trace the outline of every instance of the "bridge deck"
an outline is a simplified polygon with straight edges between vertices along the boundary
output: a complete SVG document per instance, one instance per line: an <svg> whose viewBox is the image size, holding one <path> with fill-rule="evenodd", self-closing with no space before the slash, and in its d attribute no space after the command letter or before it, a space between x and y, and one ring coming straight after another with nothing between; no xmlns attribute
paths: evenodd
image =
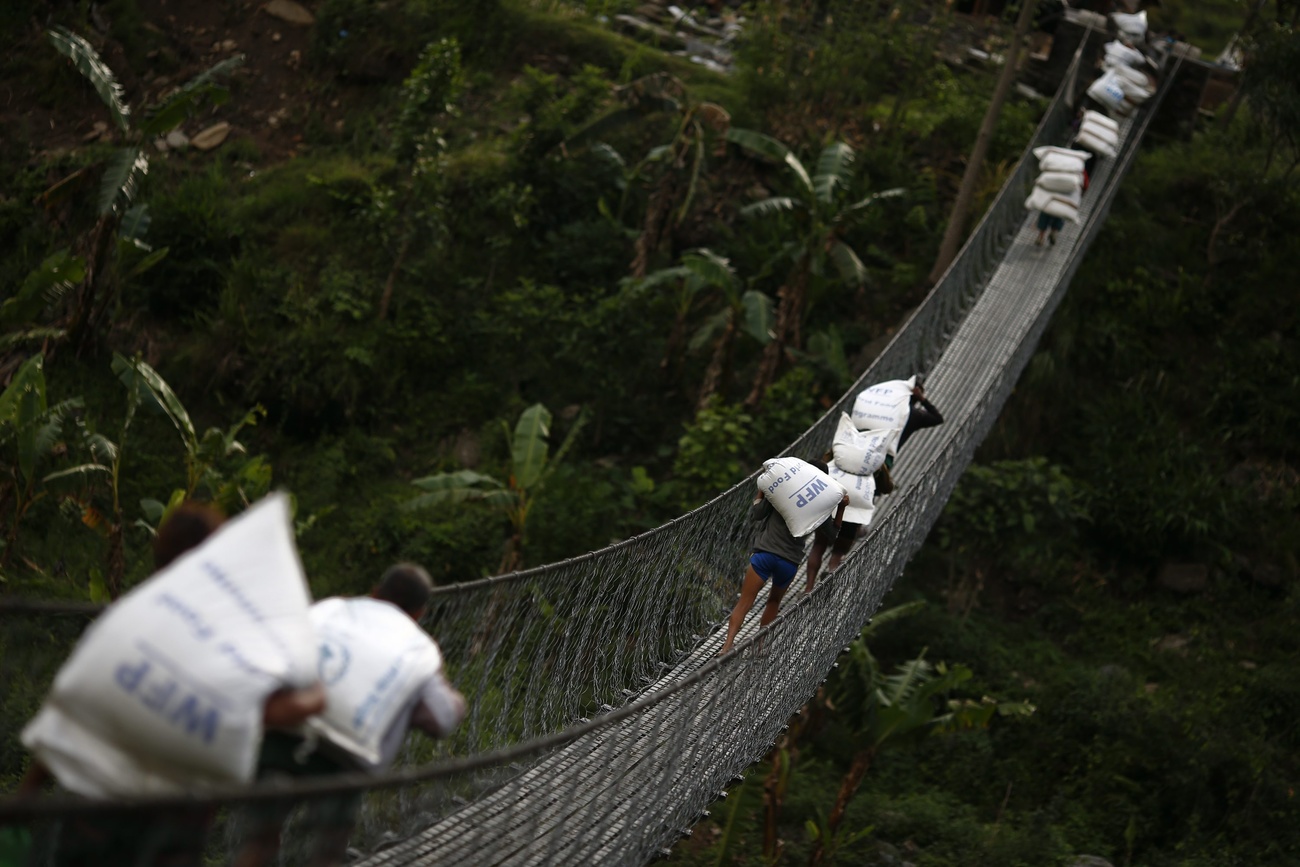
<svg viewBox="0 0 1300 867"><path fill-rule="evenodd" d="M664 842L694 817L674 815L673 805L692 802L687 791L701 789L700 781L726 782L756 756L715 743L705 748L721 717L735 727L756 725L751 713L741 711L763 702L753 683L738 685L734 669L725 669L630 718L574 741L491 793L402 842L360 862L360 867L473 863L503 865L594 863L641 863ZM946 424L913 440L896 473L902 492L959 439L970 441L966 460L997 415L988 411L986 396L1017 378L1061 297L1061 283L1068 280L1090 237L1085 230L1094 215L1101 220L1118 185L1114 161L1100 161L1080 210L1081 225L1067 224L1055 246L1034 247L1036 214L1028 214L1002 257L1001 263L962 321L929 376L927 389L945 413ZM798 677L815 686L822 678L811 655L805 663L792 653L773 660L781 649L774 638L771 647L748 654L745 664L800 670ZM716 655L723 636L720 629L646 692L660 691L686 678ZM844 573L855 558L906 556L906 551L879 551L869 536L845 562ZM645 790L657 790L664 811L646 815ZM875 516L878 524L902 498L899 493L884 499ZM760 598L740 635L742 640L754 632L762 602ZM1121 125L1122 139L1132 134L1131 121ZM805 609L782 617L810 616L811 609Z"/></svg>

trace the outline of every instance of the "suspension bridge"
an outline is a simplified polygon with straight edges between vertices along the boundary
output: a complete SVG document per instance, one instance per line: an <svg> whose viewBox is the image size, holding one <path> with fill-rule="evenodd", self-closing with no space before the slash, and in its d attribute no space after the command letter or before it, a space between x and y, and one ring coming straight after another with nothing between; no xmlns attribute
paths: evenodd
<svg viewBox="0 0 1300 867"><path fill-rule="evenodd" d="M363 867L450 864L641 864L665 852L750 764L762 757L877 608L927 534L1004 404L1101 227L1141 141L1179 66L1173 57L1155 96L1135 116L1122 122L1118 156L1099 163L1076 225L1068 225L1052 248L1033 246L1036 231L1022 204L1037 171L1033 147L1064 143L1077 99L1090 80L1082 74L1103 39L1087 34L1025 153L951 267L856 384L785 452L808 459L822 455L840 416L864 385L926 372L928 393L943 410L947 423L913 439L895 471L898 491L883 500L866 534L836 572L825 575L811 594L791 593L780 616L758 635L759 599L731 654L717 656L751 538L745 517L752 494L752 476L694 511L633 539L567 561L436 590L425 626L439 639L452 679L470 700L471 712L453 739L434 745L413 738L400 768L380 778L352 775L280 786L208 791L191 799L155 798L113 805L62 797L0 802L0 822L37 826L104 811L149 811L163 823L170 810L262 802L288 796L306 800L359 789L368 790L353 846ZM238 836L237 821L224 821L212 845L224 851ZM284 861L293 864L292 823Z"/></svg>

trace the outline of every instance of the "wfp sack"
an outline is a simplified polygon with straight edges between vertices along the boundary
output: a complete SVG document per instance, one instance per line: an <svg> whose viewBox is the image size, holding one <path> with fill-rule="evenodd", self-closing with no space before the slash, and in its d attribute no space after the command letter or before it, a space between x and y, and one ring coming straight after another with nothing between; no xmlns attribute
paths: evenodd
<svg viewBox="0 0 1300 867"><path fill-rule="evenodd" d="M1116 40L1104 44L1104 55L1107 62L1132 66L1140 66L1146 63L1146 57L1139 51Z"/></svg>
<svg viewBox="0 0 1300 867"><path fill-rule="evenodd" d="M101 741L139 766L142 774L154 774L183 791L206 782L251 782L262 733L263 704L271 692L286 686L305 686L315 681L316 653L308 612L310 597L294 542L287 497L274 494L224 526L212 537L112 605L87 632L57 676L47 700L87 742ZM24 733L24 743L73 791L100 790L113 794L135 794L132 779L84 779L112 764L113 756L75 766L60 760L67 751L48 739L61 727L31 725Z"/></svg>
<svg viewBox="0 0 1300 867"><path fill-rule="evenodd" d="M1127 66L1113 66L1108 69L1123 81L1141 88L1145 90L1149 89L1151 80L1149 76L1144 72L1138 69Z"/></svg>
<svg viewBox="0 0 1300 867"><path fill-rule="evenodd" d="M826 474L805 461L795 458L774 458L764 462L763 469L757 480L757 486L785 521L792 535L798 538L811 532L835 512L845 491Z"/></svg>
<svg viewBox="0 0 1300 867"><path fill-rule="evenodd" d="M830 477L843 487L850 497L850 502L843 515L843 522L855 523L865 526L870 524L874 511L875 481L871 475L857 475L846 472L833 463L830 467Z"/></svg>
<svg viewBox="0 0 1300 867"><path fill-rule="evenodd" d="M1082 126L1098 126L1110 130L1118 137L1119 123L1098 112L1090 110L1085 110L1082 120Z"/></svg>
<svg viewBox="0 0 1300 867"><path fill-rule="evenodd" d="M1122 84L1122 79L1113 71L1107 71L1088 88L1087 94L1102 105L1107 107L1116 112L1127 113L1130 109L1125 103L1125 91Z"/></svg>
<svg viewBox="0 0 1300 867"><path fill-rule="evenodd" d="M1108 131L1095 127L1084 125L1075 138L1075 144L1101 156L1113 158L1117 155L1116 142L1108 138Z"/></svg>
<svg viewBox="0 0 1300 867"><path fill-rule="evenodd" d="M1074 158L1081 162L1085 161L1092 154L1074 149L1052 146L1042 146L1034 149L1034 156L1041 161L1052 155Z"/></svg>
<svg viewBox="0 0 1300 867"><path fill-rule="evenodd" d="M1112 129L1090 121L1085 121L1081 126L1080 130L1081 134L1087 134L1113 147L1117 146L1119 139L1118 132Z"/></svg>
<svg viewBox="0 0 1300 867"><path fill-rule="evenodd" d="M390 602L367 598L331 598L313 605L309 613L319 646L319 676L327 691L328 702L325 712L309 720L306 726L371 766L378 765L384 736L415 695L443 666L439 647L411 617Z"/></svg>
<svg viewBox="0 0 1300 867"><path fill-rule="evenodd" d="M910 413L910 397L916 381L914 376L909 379L883 382L872 386L859 393L855 400L851 417L853 423L859 430L900 429L904 427Z"/></svg>
<svg viewBox="0 0 1300 867"><path fill-rule="evenodd" d="M1030 196L1025 202L1026 209L1033 211L1039 211L1077 223L1079 222L1078 209L1081 202L1081 192L1077 191L1071 194L1055 193L1048 191L1036 186Z"/></svg>
<svg viewBox="0 0 1300 867"><path fill-rule="evenodd" d="M1121 34L1126 35L1136 40L1141 40L1145 35L1148 28L1147 14L1145 10L1134 14L1114 13L1111 16Z"/></svg>
<svg viewBox="0 0 1300 867"><path fill-rule="evenodd" d="M900 433L898 429L858 431L848 413L842 413L833 442L833 464L848 473L870 475L885 461Z"/></svg>
<svg viewBox="0 0 1300 867"><path fill-rule="evenodd" d="M1053 193L1071 193L1082 188L1082 175L1074 172L1045 172L1036 179L1036 186Z"/></svg>
<svg viewBox="0 0 1300 867"><path fill-rule="evenodd" d="M1039 166L1041 173L1072 173L1081 176L1085 170L1085 160L1091 156L1090 152L1071 150L1070 154L1082 154L1082 156L1070 156L1060 153L1054 153L1048 154L1040 159Z"/></svg>

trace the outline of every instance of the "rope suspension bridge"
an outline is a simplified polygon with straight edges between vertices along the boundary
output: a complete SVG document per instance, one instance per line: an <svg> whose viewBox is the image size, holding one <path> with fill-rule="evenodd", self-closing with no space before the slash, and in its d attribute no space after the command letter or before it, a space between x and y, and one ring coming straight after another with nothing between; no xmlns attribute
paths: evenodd
<svg viewBox="0 0 1300 867"><path fill-rule="evenodd" d="M745 515L754 490L752 477L662 527L601 550L551 565L436 590L425 625L441 645L451 679L469 698L470 712L455 736L436 745L411 739L402 767L382 777L351 775L246 789L207 790L191 799L159 798L109 804L63 797L0 802L0 824L44 825L111 810L150 814L164 824L169 811L257 803L288 796L305 800L366 788L368 792L354 842L361 865L644 863L670 847L743 770L767 751L786 724L822 683L837 657L875 611L925 537L1003 406L1105 219L1140 143L1179 66L1173 58L1154 97L1134 117L1121 122L1119 155L1099 164L1076 225L1068 225L1052 248L1034 247L1035 228L1022 203L1037 171L1032 148L1062 142L1084 86L1085 55L1102 40L1085 38L1020 162L949 270L854 386L784 453L808 459L820 456L857 392L870 383L927 373L927 392L944 411L946 423L914 439L894 473L899 489L879 505L868 531L836 572L824 575L811 594L791 594L780 617L758 634L759 599L731 654L717 657L751 537ZM210 845L227 852L239 835L236 821L227 821ZM292 821L282 860L295 864Z"/></svg>

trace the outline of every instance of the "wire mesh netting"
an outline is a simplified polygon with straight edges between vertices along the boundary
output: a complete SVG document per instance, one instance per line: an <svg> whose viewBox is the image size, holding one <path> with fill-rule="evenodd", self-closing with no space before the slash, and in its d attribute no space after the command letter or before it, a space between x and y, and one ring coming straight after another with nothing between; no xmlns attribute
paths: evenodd
<svg viewBox="0 0 1300 867"><path fill-rule="evenodd" d="M49 859L62 831L90 823L143 824L137 837L142 846L162 846L179 833L182 847L206 836L209 855L218 858L238 845L245 808L291 797L308 807L366 789L353 851L365 866L456 863L643 863L676 838L738 774L766 751L880 603L929 530L1007 398L1098 230L1177 66L1136 120L1122 122L1120 155L1099 164L1076 226L1066 227L1054 248L1035 248L1033 223L1021 204L1037 172L1032 147L1063 143L1088 53L1099 40L1085 39L1025 154L951 268L852 389L785 452L815 458L827 448L840 414L864 385L926 372L928 394L943 409L947 423L914 439L894 472L900 488L879 507L869 531L835 573L825 576L812 593L787 599L784 612L760 635L751 616L731 655L716 657L752 537L746 519L752 476L686 516L623 543L560 563L437 590L425 625L440 643L451 678L470 700L470 712L455 736L439 743L411 738L400 769L381 777L350 775L274 787L201 793L192 800L152 799L126 809L62 797L0 803L0 821L33 833L37 863ZM289 823L281 863L299 863L315 827L300 817Z"/></svg>

